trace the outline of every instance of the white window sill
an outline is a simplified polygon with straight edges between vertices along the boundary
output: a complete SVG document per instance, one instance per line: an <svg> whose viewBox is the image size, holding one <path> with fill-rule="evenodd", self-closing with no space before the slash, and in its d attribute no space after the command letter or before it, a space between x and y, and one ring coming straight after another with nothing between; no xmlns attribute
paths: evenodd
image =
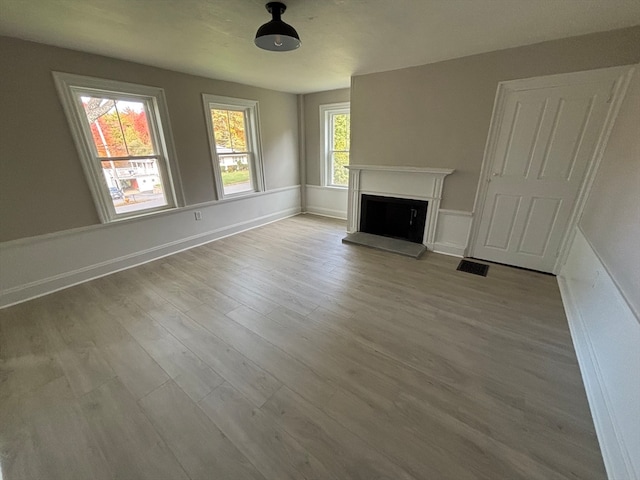
<svg viewBox="0 0 640 480"><path fill-rule="evenodd" d="M239 192L231 194L224 195L223 197L219 199L214 201L214 203L222 203L240 199L249 197L258 196L265 193L264 191L258 191L252 190L254 191Z"/></svg>

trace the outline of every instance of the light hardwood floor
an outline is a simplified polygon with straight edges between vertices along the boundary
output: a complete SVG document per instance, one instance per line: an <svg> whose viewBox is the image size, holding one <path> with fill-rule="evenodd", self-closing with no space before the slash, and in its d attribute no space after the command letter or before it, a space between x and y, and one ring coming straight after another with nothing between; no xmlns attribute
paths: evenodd
<svg viewBox="0 0 640 480"><path fill-rule="evenodd" d="M311 216L297 216L0 311L0 460L3 479L278 479L491 479L588 480L606 477L555 277L494 265L486 278L455 271L458 259L428 252L421 261L341 243L345 223Z"/></svg>

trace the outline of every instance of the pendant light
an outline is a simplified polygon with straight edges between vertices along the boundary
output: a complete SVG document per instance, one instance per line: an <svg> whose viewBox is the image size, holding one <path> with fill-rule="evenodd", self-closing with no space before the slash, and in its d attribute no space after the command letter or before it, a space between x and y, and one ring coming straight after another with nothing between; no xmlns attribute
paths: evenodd
<svg viewBox="0 0 640 480"><path fill-rule="evenodd" d="M301 43L299 36L294 28L281 20L281 15L286 11L286 5L280 2L270 2L265 5L267 10L272 16L272 20L261 26L256 33L255 44L260 48L271 51L287 51L294 50L300 47Z"/></svg>

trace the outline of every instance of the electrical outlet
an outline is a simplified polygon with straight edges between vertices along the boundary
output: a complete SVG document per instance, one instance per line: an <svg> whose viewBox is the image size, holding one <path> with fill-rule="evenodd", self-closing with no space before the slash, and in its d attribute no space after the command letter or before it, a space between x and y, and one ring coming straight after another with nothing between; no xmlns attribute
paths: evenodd
<svg viewBox="0 0 640 480"><path fill-rule="evenodd" d="M194 214L195 220L198 221L202 220L202 212L200 211L195 211Z"/></svg>

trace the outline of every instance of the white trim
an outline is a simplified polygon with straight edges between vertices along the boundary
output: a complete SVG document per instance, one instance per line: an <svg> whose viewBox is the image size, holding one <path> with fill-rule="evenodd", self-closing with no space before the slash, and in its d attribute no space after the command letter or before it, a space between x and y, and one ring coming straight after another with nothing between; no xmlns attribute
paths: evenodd
<svg viewBox="0 0 640 480"><path fill-rule="evenodd" d="M0 243L0 249L40 242L62 237L74 235L80 233L96 230L106 231L110 228L115 228L120 225L139 222L152 217L159 217L206 208L211 206L237 202L248 198L252 198L276 194L289 191L296 191L301 189L300 185L283 187L262 192L257 192L253 195L228 198L224 199L198 203L174 209L150 213L136 217L132 217L104 224L97 224L59 231L35 236L27 237L6 241Z"/></svg>
<svg viewBox="0 0 640 480"><path fill-rule="evenodd" d="M612 77L612 73L617 73L623 77L632 65L618 66L572 72L512 80L506 81L500 83L508 83L515 91L542 89L564 85L569 81L573 84L577 85L610 80Z"/></svg>
<svg viewBox="0 0 640 480"><path fill-rule="evenodd" d="M453 169L410 167L351 165L347 167L349 171L349 191L347 215L348 219L347 232L352 234L360 230L361 198L362 194L368 194L428 201L427 215L423 240L423 244L430 250L434 249L436 230L444 181L445 176L453 172Z"/></svg>
<svg viewBox="0 0 640 480"><path fill-rule="evenodd" d="M289 187L267 196L245 197L232 203L200 205L178 210L172 210L161 216L149 216L134 222L118 222L12 241L0 244L0 264L4 265L0 273L1 290L0 295L0 307L18 303L98 277L150 261L260 225L300 213L300 187ZM194 221L193 209L201 209L202 221ZM128 242L113 242L119 238L127 238ZM157 233L152 238L148 234L149 229Z"/></svg>
<svg viewBox="0 0 640 480"><path fill-rule="evenodd" d="M112 80L53 71L52 76L75 144L88 185L92 194L100 221L105 223L175 208L184 203L184 198L173 140L164 90L160 88ZM99 93L119 93L118 98L130 98L144 102L149 110L148 122L151 134L158 148L158 166L163 183L163 190L168 205L152 209L146 209L124 214L116 213L101 167L97 163L88 136L88 127L83 120L83 113L73 90L90 91L95 90Z"/></svg>
<svg viewBox="0 0 640 480"><path fill-rule="evenodd" d="M323 104L319 106L320 120L319 118L320 132L320 182L322 186L347 189L347 185L343 186L330 183L332 171L332 165L329 158L329 153L331 150L331 136L329 133L331 129L331 125L330 118L332 114L346 113L350 114L350 101L327 104Z"/></svg>
<svg viewBox="0 0 640 480"><path fill-rule="evenodd" d="M362 170L349 168L348 204L347 211L347 233L354 233L359 231L360 219L360 200L361 195L360 190L360 179Z"/></svg>
<svg viewBox="0 0 640 480"><path fill-rule="evenodd" d="M265 190L265 180L261 141L259 108L258 101L203 93L202 98L208 137L217 198L219 201L235 197L251 196ZM245 117L245 132L249 148L249 169L254 190L225 195L211 116L211 108L242 111Z"/></svg>
<svg viewBox="0 0 640 480"><path fill-rule="evenodd" d="M473 213L472 212L459 210L445 209L441 208L439 213L454 216L473 217Z"/></svg>
<svg viewBox="0 0 640 480"><path fill-rule="evenodd" d="M576 355L581 371L590 409L608 476L611 480L632 479L628 470L623 478L621 474L614 474L610 472L622 472L627 470L624 459L619 458L621 454L612 452L611 441L619 443L615 430L613 416L608 405L603 385L602 375L596 359L593 347L584 326L580 311L565 278L559 277L557 279ZM609 440L599 440L609 436Z"/></svg>
<svg viewBox="0 0 640 480"><path fill-rule="evenodd" d="M346 220L346 217L343 211L338 210L326 209L319 207L313 207L303 212L305 214L315 215L340 220Z"/></svg>
<svg viewBox="0 0 640 480"><path fill-rule="evenodd" d="M473 214L467 211L440 209L439 212L433 248L434 252L441 253L458 257L465 257L467 249Z"/></svg>
<svg viewBox="0 0 640 480"><path fill-rule="evenodd" d="M298 126L298 153L299 175L300 185L306 185L307 180L306 175L307 163L306 156L306 149L305 108L304 95L299 93L296 97L297 102ZM307 199L306 196L306 188L301 188L301 209L304 213L306 210Z"/></svg>
<svg viewBox="0 0 640 480"><path fill-rule="evenodd" d="M361 189L360 192L362 194L377 195L405 199L410 199L430 201L438 199L441 197L426 195L420 194L422 195L401 192L392 189L386 190Z"/></svg>
<svg viewBox="0 0 640 480"><path fill-rule="evenodd" d="M311 213L323 216L345 220L347 219L348 189L328 186L327 186L305 185L307 200L307 206L302 210L306 213Z"/></svg>
<svg viewBox="0 0 640 480"><path fill-rule="evenodd" d="M599 167L604 155L607 144L617 117L636 67L621 67L621 73L620 77L616 83L615 89L611 104L602 134L596 147L593 159L585 175L585 178L578 194L575 207L568 224L567 230L561 244L560 251L554 270L555 274L559 271L566 261L573 241L579 220L582 215Z"/></svg>
<svg viewBox="0 0 640 480"><path fill-rule="evenodd" d="M588 83L604 79L612 79L617 74L610 108L606 119L594 154L587 169L583 183L578 194L572 214L567 224L566 231L560 246L560 252L552 272L557 274L566 260L578 220L582 214L589 191L595 178L595 174L602 158L605 147L628 85L634 70L634 66L621 66L588 71L576 72L500 82L498 85L487 139L473 208L474 218L472 225L469 246L470 255L473 257L479 231L482 214L486 201L486 197L492 164L494 160L498 137L504 112L506 91L517 91L546 88L563 85L569 82L576 84Z"/></svg>
<svg viewBox="0 0 640 480"><path fill-rule="evenodd" d="M36 298L92 280L172 255L214 241L218 240L299 214L299 209L294 208L272 214L263 216L250 221L241 222L203 234L197 235L124 256L57 275L5 290L0 297L0 309Z"/></svg>
<svg viewBox="0 0 640 480"><path fill-rule="evenodd" d="M420 167L404 166L390 166L368 165L350 165L345 168L355 171L361 170L382 171L396 172L419 173L426 173L445 176L454 173L455 169Z"/></svg>
<svg viewBox="0 0 640 480"><path fill-rule="evenodd" d="M464 258L466 249L458 245L435 242L433 246L433 252L446 255L460 258Z"/></svg>
<svg viewBox="0 0 640 480"><path fill-rule="evenodd" d="M637 480L640 472L640 421L637 412L640 401L640 389L637 377L640 366L640 358L637 347L640 342L640 325L636 316L581 230L576 229L573 242L558 282L571 334L608 476L612 480Z"/></svg>
<svg viewBox="0 0 640 480"><path fill-rule="evenodd" d="M308 184L304 186L309 189L317 190L332 191L345 191L345 188L340 186L328 186L312 185Z"/></svg>

